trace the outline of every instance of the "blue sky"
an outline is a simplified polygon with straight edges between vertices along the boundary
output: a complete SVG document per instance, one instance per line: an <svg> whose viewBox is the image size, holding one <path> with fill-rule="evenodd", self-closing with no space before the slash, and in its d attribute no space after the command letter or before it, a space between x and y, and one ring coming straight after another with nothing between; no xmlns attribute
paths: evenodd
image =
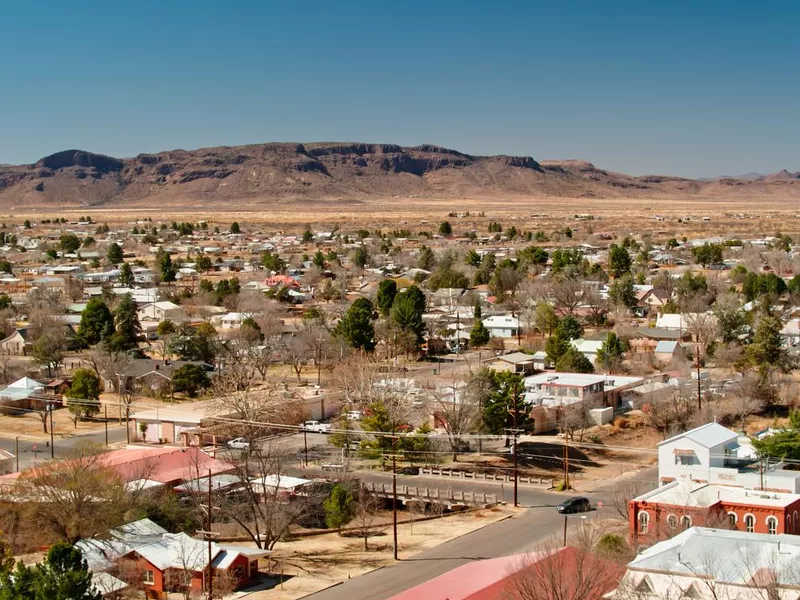
<svg viewBox="0 0 800 600"><path fill-rule="evenodd" d="M523 154L539 159L580 158L610 169L636 174L659 173L699 176L800 169L800 3L720 1L552 2L405 0L401 2L178 0L41 2L5 2L0 9L3 33L0 39L0 163L30 162L61 149L78 148L119 156L170 149L278 141L372 141L404 144L434 143L476 154Z"/></svg>

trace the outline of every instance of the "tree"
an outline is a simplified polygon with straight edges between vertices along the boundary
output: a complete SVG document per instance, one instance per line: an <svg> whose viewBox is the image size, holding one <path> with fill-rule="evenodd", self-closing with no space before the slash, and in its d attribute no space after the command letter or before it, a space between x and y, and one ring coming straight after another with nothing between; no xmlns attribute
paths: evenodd
<svg viewBox="0 0 800 600"><path fill-rule="evenodd" d="M369 263L370 259L369 254L366 247L362 245L356 248L353 255L353 264L359 268L365 268Z"/></svg>
<svg viewBox="0 0 800 600"><path fill-rule="evenodd" d="M115 333L114 318L108 307L102 298L96 297L90 299L81 315L81 318L76 337L76 341L83 347L94 345L106 339Z"/></svg>
<svg viewBox="0 0 800 600"><path fill-rule="evenodd" d="M464 261L466 265L474 267L479 267L481 261L481 257L479 253L474 249L470 249L465 255Z"/></svg>
<svg viewBox="0 0 800 600"><path fill-rule="evenodd" d="M59 246L64 253L73 253L77 252L81 245L80 239L76 235L72 234L62 234L59 239Z"/></svg>
<svg viewBox="0 0 800 600"><path fill-rule="evenodd" d="M439 234L443 236L448 237L453 234L453 229L451 225L448 221L444 221L439 224L438 230Z"/></svg>
<svg viewBox="0 0 800 600"><path fill-rule="evenodd" d="M373 532L373 525L377 515L379 507L379 502L377 498L362 486L359 486L358 496L354 504L354 518L358 530L364 541L364 552L368 551L368 538Z"/></svg>
<svg viewBox="0 0 800 600"><path fill-rule="evenodd" d="M791 367L787 350L783 346L781 335L782 324L778 318L771 316L765 316L759 320L752 342L745 350L745 355L749 364L758 370L763 383L775 370L788 371Z"/></svg>
<svg viewBox="0 0 800 600"><path fill-rule="evenodd" d="M208 272L213 268L213 264L211 259L207 254L202 254L197 256L195 260L195 264L198 270L204 273Z"/></svg>
<svg viewBox="0 0 800 600"><path fill-rule="evenodd" d="M569 340L577 339L582 336L584 331L582 326L575 317L571 315L568 315L560 319L556 328L555 333L564 339Z"/></svg>
<svg viewBox="0 0 800 600"><path fill-rule="evenodd" d="M590 360L582 353L571 345L558 359L555 364L556 371L562 372L585 373L594 373L594 368Z"/></svg>
<svg viewBox="0 0 800 600"><path fill-rule="evenodd" d="M616 279L630 273L631 265L632 261L628 251L624 248L615 244L610 245L608 257L608 266L610 274Z"/></svg>
<svg viewBox="0 0 800 600"><path fill-rule="evenodd" d="M73 374L72 382L67 394L68 401L67 402L69 411L77 417L75 423L77 426L77 420L97 415L100 411L101 406L99 401L100 391L100 381L97 375L92 370L86 369L78 369Z"/></svg>
<svg viewBox="0 0 800 600"><path fill-rule="evenodd" d="M122 248L116 242L112 242L107 249L106 257L110 264L116 265L123 262L124 257Z"/></svg>
<svg viewBox="0 0 800 600"><path fill-rule="evenodd" d="M47 368L48 376L52 378L52 370L57 368L62 363L66 353L67 341L63 325L57 322L53 326L39 336L33 344L32 355L36 363Z"/></svg>
<svg viewBox="0 0 800 600"><path fill-rule="evenodd" d="M374 307L368 299L362 297L355 300L346 313L339 322L334 330L334 336L339 337L353 348L372 353L375 347L375 332L373 324Z"/></svg>
<svg viewBox="0 0 800 600"><path fill-rule="evenodd" d="M454 381L449 385L434 390L432 394L434 402L431 408L433 413L441 423L444 429L451 449L454 463L458 460L458 453L463 450L465 445L464 436L473 432L479 425L481 419L480 406L474 401L478 398L473 394L467 393L467 386Z"/></svg>
<svg viewBox="0 0 800 600"><path fill-rule="evenodd" d="M102 600L102 593L96 590L88 565L81 552L69 543L59 542L51 547L44 561L32 567L27 567L21 562L17 564L17 568L12 577L3 577L1 597L4 600Z"/></svg>
<svg viewBox="0 0 800 600"><path fill-rule="evenodd" d="M280 273L286 268L286 262L279 256L277 252L264 251L261 256L262 265L269 271Z"/></svg>
<svg viewBox="0 0 800 600"><path fill-rule="evenodd" d="M119 279L119 283L124 286L128 287L132 286L135 282L135 278L130 264L123 262L120 266Z"/></svg>
<svg viewBox="0 0 800 600"><path fill-rule="evenodd" d="M709 265L722 263L723 259L723 247L721 244L711 243L705 243L701 246L692 248L692 254L696 262L704 268Z"/></svg>
<svg viewBox="0 0 800 600"><path fill-rule="evenodd" d="M127 351L136 349L142 339L142 334L141 325L139 321L135 302L130 294L124 294L114 312L115 333L107 339L109 347L115 351Z"/></svg>
<svg viewBox="0 0 800 600"><path fill-rule="evenodd" d="M391 279L384 279L379 284L376 299L376 305L380 313L384 317L388 317L397 293L397 285L395 280Z"/></svg>
<svg viewBox="0 0 800 600"><path fill-rule="evenodd" d="M638 301L636 294L632 277L628 274L613 282L609 289L609 298L615 305L630 308L637 306Z"/></svg>
<svg viewBox="0 0 800 600"><path fill-rule="evenodd" d="M482 411L482 429L485 433L497 435L503 434L513 421L513 410L515 403L517 406L517 428L525 429L528 419L524 407L523 398L525 390L523 378L517 374L506 372L491 372L491 387L483 392L488 391L488 396L483 404Z"/></svg>
<svg viewBox="0 0 800 600"><path fill-rule="evenodd" d="M423 269L427 271L432 271L436 263L436 259L435 255L431 249L427 246L423 245L420 249L418 258L417 263L418 268Z"/></svg>
<svg viewBox="0 0 800 600"><path fill-rule="evenodd" d="M759 440L753 440L753 444L756 449L762 456L780 459L785 459L800 460L800 411L795 410L790 413L789 418L789 426L784 430Z"/></svg>
<svg viewBox="0 0 800 600"><path fill-rule="evenodd" d="M478 311L475 317L475 321L472 328L471 327L469 342L471 347L480 347L486 345L490 339L490 333L483 323Z"/></svg>
<svg viewBox="0 0 800 600"><path fill-rule="evenodd" d="M403 331L413 333L416 337L418 343L422 341L425 326L422 317L426 307L426 300L424 295L420 289L416 286L412 286L398 293L397 293L394 299L390 314L391 320L393 324Z"/></svg>
<svg viewBox="0 0 800 600"><path fill-rule="evenodd" d="M241 231L240 226L238 222L235 221L231 223L229 231L233 234L237 234L241 233Z"/></svg>
<svg viewBox="0 0 800 600"><path fill-rule="evenodd" d="M159 248L156 258L156 263L158 267L161 279L161 281L168 283L176 281L176 271L169 253L162 248Z"/></svg>
<svg viewBox="0 0 800 600"><path fill-rule="evenodd" d="M595 364L605 372L612 372L619 368L624 355L623 344L615 332L609 332L605 340L597 352L597 356Z"/></svg>
<svg viewBox="0 0 800 600"><path fill-rule="evenodd" d="M562 335L557 333L555 333L548 338L545 344L545 349L548 361L554 365L557 363L561 356L565 354L572 347L569 340Z"/></svg>
<svg viewBox="0 0 800 600"><path fill-rule="evenodd" d="M341 528L352 520L354 515L354 501L352 493L341 484L338 483L333 486L329 497L324 501L325 518L326 524L329 528L336 528L341 536Z"/></svg>
<svg viewBox="0 0 800 600"><path fill-rule="evenodd" d="M207 389L210 385L210 381L206 372L201 365L193 364L184 364L173 372L172 381L173 390L179 392L184 392L188 396L192 398L196 396L198 392Z"/></svg>

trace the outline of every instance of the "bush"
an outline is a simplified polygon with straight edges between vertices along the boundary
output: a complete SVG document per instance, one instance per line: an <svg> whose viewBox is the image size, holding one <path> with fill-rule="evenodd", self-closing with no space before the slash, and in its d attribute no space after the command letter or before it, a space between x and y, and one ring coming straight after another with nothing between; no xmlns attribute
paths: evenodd
<svg viewBox="0 0 800 600"><path fill-rule="evenodd" d="M555 484L554 489L555 491L560 492L566 491L573 488L571 486L567 485L565 481L560 481Z"/></svg>
<svg viewBox="0 0 800 600"><path fill-rule="evenodd" d="M622 535L611 533L606 533L601 536L596 545L595 551L602 556L612 558L618 558L623 557L628 554L630 550L626 540Z"/></svg>

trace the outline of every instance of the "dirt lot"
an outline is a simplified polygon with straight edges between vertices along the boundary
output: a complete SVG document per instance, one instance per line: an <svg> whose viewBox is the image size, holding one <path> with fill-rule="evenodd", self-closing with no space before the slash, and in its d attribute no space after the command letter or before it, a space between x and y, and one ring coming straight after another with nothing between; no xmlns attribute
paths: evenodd
<svg viewBox="0 0 800 600"><path fill-rule="evenodd" d="M364 551L362 538L341 537L334 533L300 539L280 544L276 547L273 559L284 565L284 576L290 578L274 589L254 592L245 596L248 600L289 600L298 598L381 567L392 564L392 547L391 526L381 531L381 535L369 538L369 552ZM435 520L399 525L398 530L400 557L407 558L427 549L518 513L522 509L514 509L509 506L444 517L446 525L440 520Z"/></svg>

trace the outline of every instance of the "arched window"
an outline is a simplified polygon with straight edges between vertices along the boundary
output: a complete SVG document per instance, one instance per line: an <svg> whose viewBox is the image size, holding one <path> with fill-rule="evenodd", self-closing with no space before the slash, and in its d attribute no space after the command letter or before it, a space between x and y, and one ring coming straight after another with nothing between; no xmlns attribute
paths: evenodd
<svg viewBox="0 0 800 600"><path fill-rule="evenodd" d="M692 518L686 515L682 517L680 521L682 529L686 529L692 527Z"/></svg>
<svg viewBox="0 0 800 600"><path fill-rule="evenodd" d="M777 534L778 524L778 519L773 516L768 516L766 519L767 528L769 535L773 535Z"/></svg>
<svg viewBox="0 0 800 600"><path fill-rule="evenodd" d="M678 520L676 516L674 514L670 514L667 518L667 522L670 528L673 529L677 529L678 525Z"/></svg>
<svg viewBox="0 0 800 600"><path fill-rule="evenodd" d="M800 529L800 523L798 520L798 512L799 511L795 510L792 515L792 521L794 525L795 530L794 533L798 533L797 529Z"/></svg>
<svg viewBox="0 0 800 600"><path fill-rule="evenodd" d="M755 526L755 518L752 514L748 514L744 516L745 531L749 533L753 533Z"/></svg>
<svg viewBox="0 0 800 600"><path fill-rule="evenodd" d="M738 521L738 518L735 512L728 512L727 514L730 526L734 529L735 529Z"/></svg>
<svg viewBox="0 0 800 600"><path fill-rule="evenodd" d="M645 511L641 511L638 516L639 526L639 533L644 534L648 533L649 523L649 514Z"/></svg>

